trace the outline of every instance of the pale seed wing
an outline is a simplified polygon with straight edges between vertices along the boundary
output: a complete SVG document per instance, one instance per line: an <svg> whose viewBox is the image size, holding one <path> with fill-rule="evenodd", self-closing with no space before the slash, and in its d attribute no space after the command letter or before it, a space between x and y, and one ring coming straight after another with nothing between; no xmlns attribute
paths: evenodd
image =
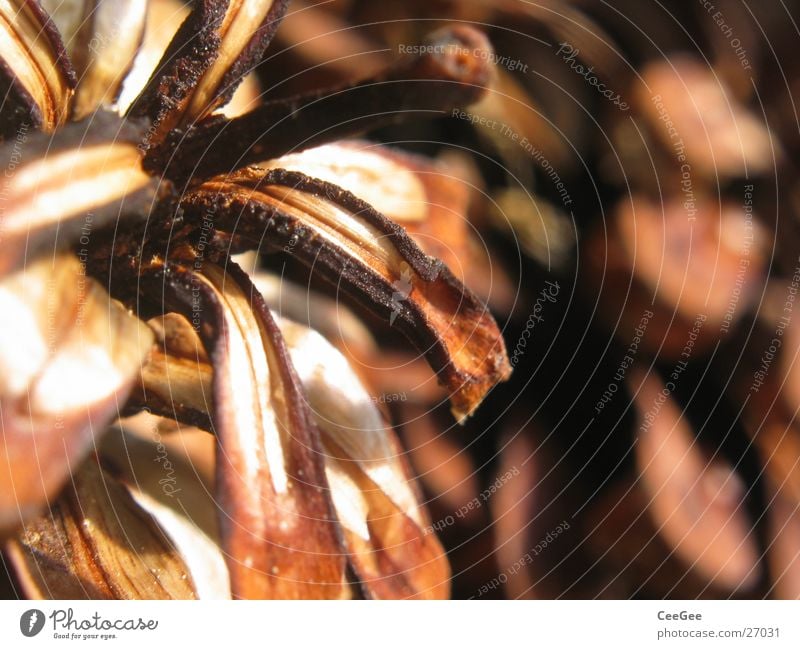
<svg viewBox="0 0 800 649"><path fill-rule="evenodd" d="M230 175L213 178L186 195L181 205L188 219L213 219L214 227L231 234L235 246L287 250L337 288L408 337L424 355L450 393L453 413L460 421L470 414L495 384L508 378L511 371L500 330L484 305L442 263L426 256L407 234L405 230L344 189L297 172L249 167Z"/></svg>
<svg viewBox="0 0 800 649"><path fill-rule="evenodd" d="M130 494L137 504L154 519L184 563L193 585L197 599L230 599L231 595L228 569L220 544L216 503L213 494L213 485L204 480L204 468L196 465L198 448L185 448L156 432L148 439L128 432L128 423L123 421L119 428L114 428L104 437L101 452L102 462ZM207 432L209 444L202 449L212 454L213 440ZM207 457L203 454L203 465Z"/></svg>
<svg viewBox="0 0 800 649"><path fill-rule="evenodd" d="M308 176L337 185L362 199L384 215L404 225L429 219L430 205L425 183L426 179L412 163L413 158L396 153L380 145L357 141L328 144L258 163L259 167L304 173Z"/></svg>
<svg viewBox="0 0 800 649"><path fill-rule="evenodd" d="M190 8L180 0L147 0L145 28L142 43L130 70L124 80L116 104L120 114L126 114L131 104L142 91L155 71L164 53L172 39L189 14Z"/></svg>
<svg viewBox="0 0 800 649"><path fill-rule="evenodd" d="M298 282L293 282L276 274L256 271L250 277L260 292L271 311L282 317L306 324L330 340L349 350L363 350L378 353L377 344L372 333L365 323L348 307L323 292L310 289L305 285Z"/></svg>
<svg viewBox="0 0 800 649"><path fill-rule="evenodd" d="M327 452L325 467L339 520L343 528L352 566L366 595L378 598L446 598L449 593L449 564L412 486L410 474L394 432L381 413L375 401L350 366L346 358L319 334L301 325L282 319L280 325Z"/></svg>
<svg viewBox="0 0 800 649"><path fill-rule="evenodd" d="M97 113L89 123L76 123L63 128L54 136L40 134L6 143L0 150L0 159L6 166L3 191L4 209L0 226L3 254L0 258L0 276L22 266L38 254L52 255L54 249L74 245L86 255L90 238L99 229L113 227L120 220L145 219L157 198L169 191L169 184L149 176L140 168L141 153L137 146L143 127L123 122L111 113Z"/></svg>
<svg viewBox="0 0 800 649"><path fill-rule="evenodd" d="M139 50L143 37L148 3L141 0L43 0L43 4L60 31L76 73L77 83L72 109L72 119L79 120L92 114L100 106L110 107L114 102Z"/></svg>
<svg viewBox="0 0 800 649"><path fill-rule="evenodd" d="M148 324L155 334L157 342L142 369L140 391L137 395L143 405L149 408L152 412L209 430L211 426L208 414L212 408L212 384L213 372L211 364L195 330L186 318L176 313L168 313L163 316L149 320Z"/></svg>
<svg viewBox="0 0 800 649"><path fill-rule="evenodd" d="M0 4L0 94L3 98L0 108L0 135L9 139L20 133L40 129L46 132L51 132L66 122L69 116L70 104L75 83L75 75L57 29L38 0L3 0Z"/></svg>
<svg viewBox="0 0 800 649"><path fill-rule="evenodd" d="M73 482L47 512L27 524L19 535L8 543L6 549L27 597L39 599L195 599L194 587L186 565L151 515L141 508L124 487L98 465L93 457L85 463L73 478Z"/></svg>
<svg viewBox="0 0 800 649"><path fill-rule="evenodd" d="M0 528L11 528L35 513L60 489L72 470L91 449L96 435L104 431L109 420L117 416L152 344L153 338L146 326L116 302L93 280L85 276L81 264L72 256L64 255L41 261L0 281L0 369Z"/></svg>
<svg viewBox="0 0 800 649"><path fill-rule="evenodd" d="M174 37L154 74L141 94L131 106L130 115L154 117L156 128L150 141L158 142L173 128L192 124L206 117L229 101L241 79L261 58L286 10L287 0L200 0Z"/></svg>
<svg viewBox="0 0 800 649"><path fill-rule="evenodd" d="M217 490L220 506L222 544L228 560L233 596L241 598L343 598L351 593L345 577L346 556L342 548L324 469L318 432L314 426L279 331L260 296L243 273L231 261L225 269L208 263L199 271L170 266L166 273L156 270L146 273L144 281L166 286L169 307L183 311L193 324L195 319L214 368L212 421L219 441L217 461Z"/></svg>
<svg viewBox="0 0 800 649"><path fill-rule="evenodd" d="M352 140L329 144L257 163L260 168L294 171L336 185L358 197L382 214L402 226L424 253L440 260L465 284L483 299L493 295L498 296L508 288L503 285L504 277L496 273L485 245L477 235L477 230L470 221L469 214L472 201L478 190L470 181L468 173L458 161L434 160L367 141Z"/></svg>

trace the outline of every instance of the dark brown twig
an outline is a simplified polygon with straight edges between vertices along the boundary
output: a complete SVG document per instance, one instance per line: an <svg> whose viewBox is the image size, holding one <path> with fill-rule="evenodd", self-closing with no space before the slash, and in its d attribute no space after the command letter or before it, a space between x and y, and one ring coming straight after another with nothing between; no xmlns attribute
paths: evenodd
<svg viewBox="0 0 800 649"><path fill-rule="evenodd" d="M483 95L492 76L490 43L479 31L459 26L437 32L416 50L420 54L402 59L379 74L351 85L267 103L245 115L232 119L218 118L187 130L175 130L163 145L152 152L147 163L156 170L166 169L167 176L182 180L192 177L201 178L234 170L249 164L365 132L370 129L419 117L424 112L438 113L473 103Z"/></svg>

